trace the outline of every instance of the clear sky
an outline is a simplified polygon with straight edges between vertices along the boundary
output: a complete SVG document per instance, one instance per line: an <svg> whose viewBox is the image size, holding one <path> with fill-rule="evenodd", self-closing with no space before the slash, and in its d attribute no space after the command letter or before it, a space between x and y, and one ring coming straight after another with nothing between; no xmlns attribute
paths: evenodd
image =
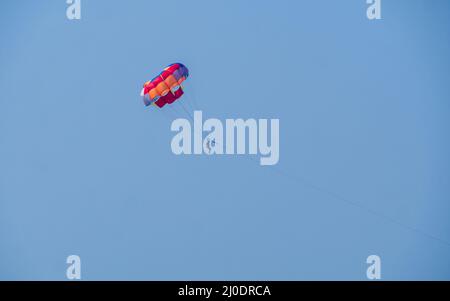
<svg viewBox="0 0 450 301"><path fill-rule="evenodd" d="M1 1L0 10L0 279L66 280L66 257L73 254L81 256L83 280L366 280L366 258L374 253L382 258L382 279L450 279L450 146L449 142L450 84L450 2L443 0L382 1L382 20L369 21L366 16L366 0L276 1L126 1L82 0L82 20L68 21L65 1ZM183 100L202 110L205 118L280 118L280 160L277 166L260 166L256 156L175 156L171 150L170 114L144 106L138 94L143 84L172 62L182 62L191 70Z"/></svg>

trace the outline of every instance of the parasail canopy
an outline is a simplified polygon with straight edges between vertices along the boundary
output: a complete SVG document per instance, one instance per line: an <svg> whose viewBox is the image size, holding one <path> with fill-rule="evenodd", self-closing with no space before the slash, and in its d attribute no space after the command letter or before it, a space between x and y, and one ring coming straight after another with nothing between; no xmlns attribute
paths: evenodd
<svg viewBox="0 0 450 301"><path fill-rule="evenodd" d="M165 104L170 104L179 99L184 93L182 83L190 75L188 70L182 63L175 63L168 66L157 76L144 84L141 93L145 105L148 106L153 104L161 109Z"/></svg>

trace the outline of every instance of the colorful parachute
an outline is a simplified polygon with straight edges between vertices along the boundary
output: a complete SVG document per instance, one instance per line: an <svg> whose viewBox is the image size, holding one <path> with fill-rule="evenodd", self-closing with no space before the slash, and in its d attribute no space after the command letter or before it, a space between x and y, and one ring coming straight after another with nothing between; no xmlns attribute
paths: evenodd
<svg viewBox="0 0 450 301"><path fill-rule="evenodd" d="M180 98L184 93L181 84L189 75L188 69L182 63L176 63L168 66L157 76L153 79L145 83L141 92L141 95L146 106L153 104L160 108L166 104L170 104Z"/></svg>

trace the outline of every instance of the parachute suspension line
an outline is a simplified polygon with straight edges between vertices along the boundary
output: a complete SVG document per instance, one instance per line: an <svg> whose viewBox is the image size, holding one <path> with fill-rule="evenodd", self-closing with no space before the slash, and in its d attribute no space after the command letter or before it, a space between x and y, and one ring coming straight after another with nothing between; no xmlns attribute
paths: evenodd
<svg viewBox="0 0 450 301"><path fill-rule="evenodd" d="M191 122L195 122L194 121L191 115L184 107L181 103L176 101L177 102L172 103L171 106L172 108L173 106L173 110L177 111L178 117L186 116ZM181 108L183 110L180 110L180 106ZM184 110L184 114L183 112Z"/></svg>
<svg viewBox="0 0 450 301"><path fill-rule="evenodd" d="M168 107L168 111L170 111L176 116L175 119L180 117L183 114L180 114L180 111L175 108L175 106L168 104L167 104L163 107Z"/></svg>
<svg viewBox="0 0 450 301"><path fill-rule="evenodd" d="M189 96L189 97L191 100L192 106L194 107L194 111L197 110L201 110L201 109L196 102L194 97L193 96Z"/></svg>
<svg viewBox="0 0 450 301"><path fill-rule="evenodd" d="M193 108L191 103L188 101L189 97L185 96L184 99L183 103L185 103L187 108L192 111L194 111L194 108ZM184 91L181 87L180 85L180 89L184 92Z"/></svg>
<svg viewBox="0 0 450 301"><path fill-rule="evenodd" d="M196 110L191 101L190 102L190 97L186 97L185 101L184 102L190 111L194 112Z"/></svg>
<svg viewBox="0 0 450 301"><path fill-rule="evenodd" d="M181 101L180 104L182 108L190 118L193 123L194 121L193 117L185 107Z"/></svg>
<svg viewBox="0 0 450 301"><path fill-rule="evenodd" d="M194 87L191 87L191 93L193 104L196 109L201 109L196 100L196 96L194 95L196 95Z"/></svg>
<svg viewBox="0 0 450 301"><path fill-rule="evenodd" d="M190 121L194 122L192 115L189 112L184 106L181 100L175 100L174 102L170 104L166 104L167 107L168 105L170 109L175 112L180 117L186 114L180 111L178 107L181 106L182 110L187 114L190 120ZM180 83L180 89L184 92L181 85Z"/></svg>

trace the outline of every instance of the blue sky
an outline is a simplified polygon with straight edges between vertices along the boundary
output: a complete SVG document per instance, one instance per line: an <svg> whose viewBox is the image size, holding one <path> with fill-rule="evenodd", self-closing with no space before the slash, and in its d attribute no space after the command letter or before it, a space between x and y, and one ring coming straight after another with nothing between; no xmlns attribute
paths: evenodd
<svg viewBox="0 0 450 301"><path fill-rule="evenodd" d="M366 1L180 1L82 1L82 20L67 21L65 1L3 1L0 14L0 279L66 280L67 256L74 254L81 256L83 280L366 280L367 255L381 256L383 280L450 279L450 226L449 222L450 168L449 152L450 4L446 1L382 1L382 20L370 21L366 18ZM182 62L191 70L182 101L201 109L205 118L278 118L280 122L280 161L275 167L260 166L254 156L175 156L171 151L170 119L164 112L144 107L139 95L142 84L172 62Z"/></svg>

